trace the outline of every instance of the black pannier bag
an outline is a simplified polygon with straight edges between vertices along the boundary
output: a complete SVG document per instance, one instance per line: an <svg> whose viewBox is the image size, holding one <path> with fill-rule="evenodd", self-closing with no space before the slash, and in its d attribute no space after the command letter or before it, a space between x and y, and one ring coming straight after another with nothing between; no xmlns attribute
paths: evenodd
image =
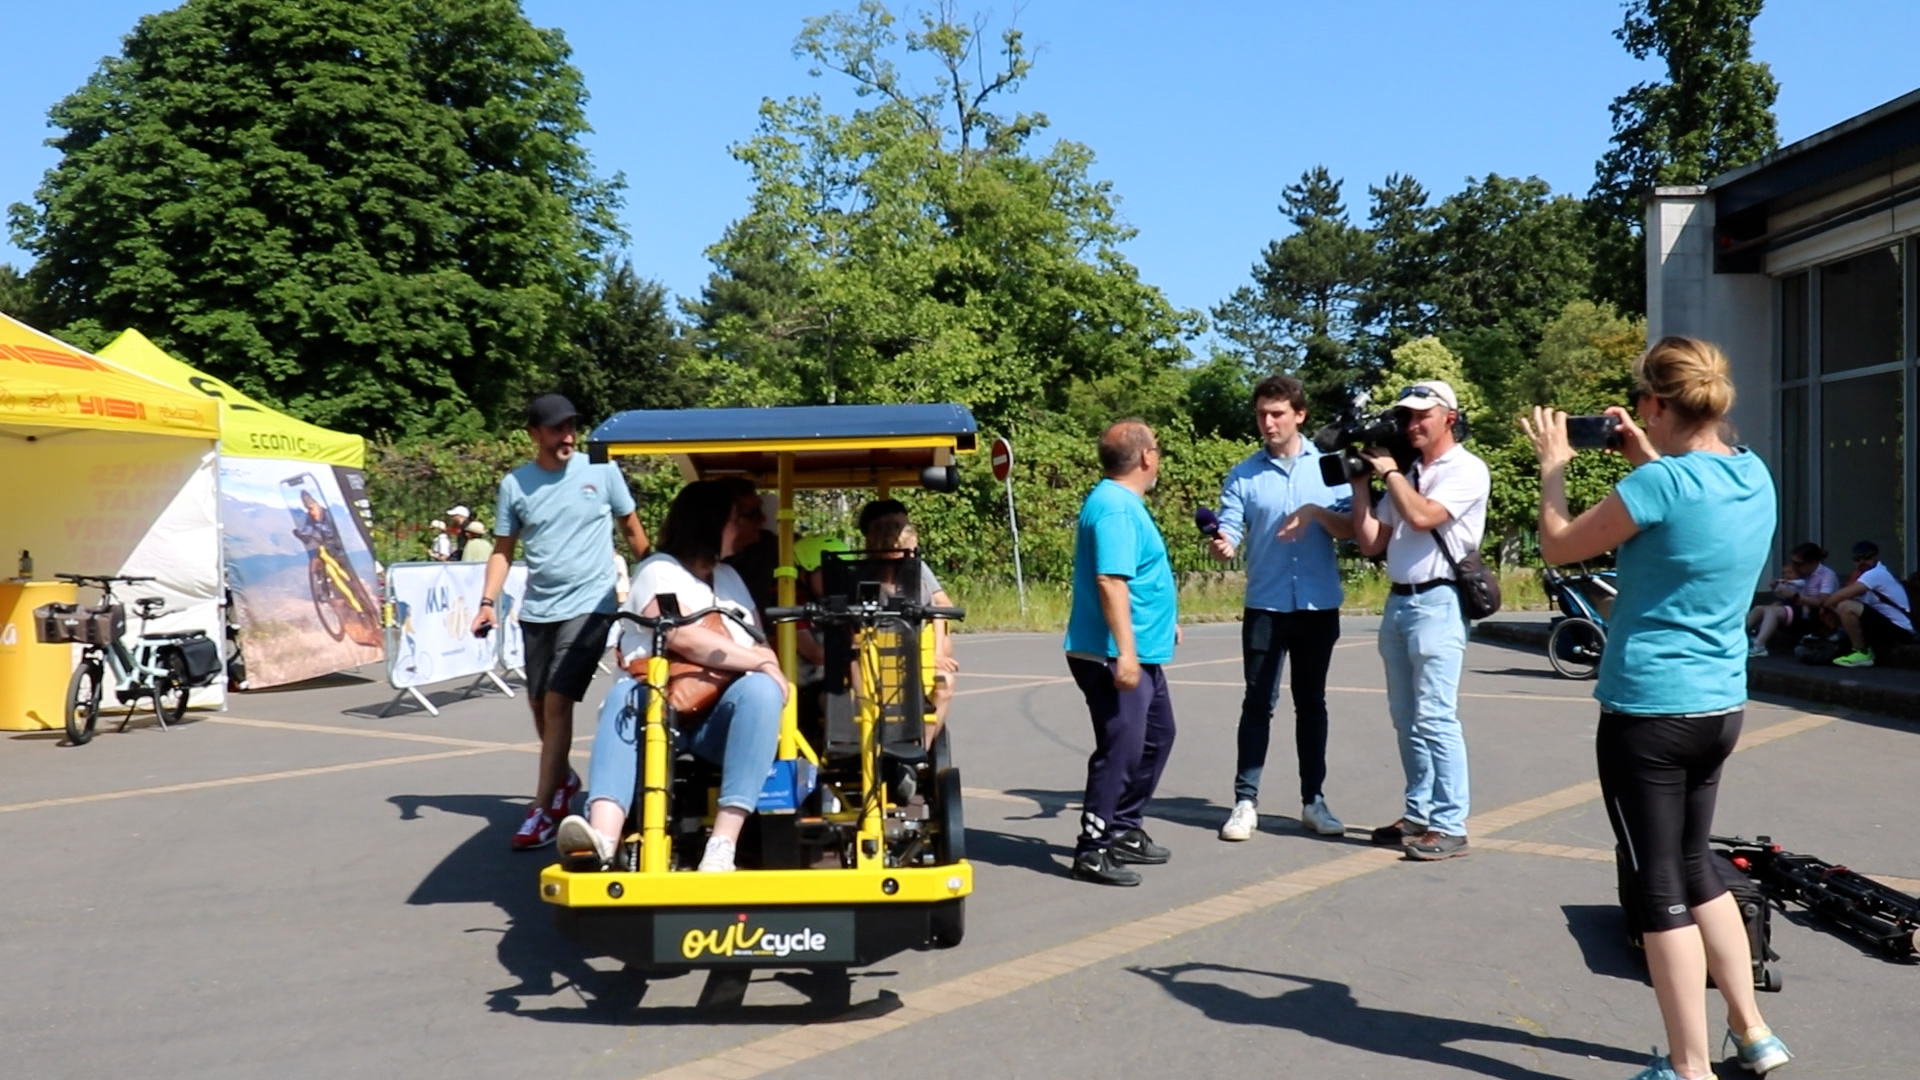
<svg viewBox="0 0 1920 1080"><path fill-rule="evenodd" d="M203 687L213 683L221 669L222 662L218 645L212 639L203 636L179 640L178 645L189 686Z"/></svg>

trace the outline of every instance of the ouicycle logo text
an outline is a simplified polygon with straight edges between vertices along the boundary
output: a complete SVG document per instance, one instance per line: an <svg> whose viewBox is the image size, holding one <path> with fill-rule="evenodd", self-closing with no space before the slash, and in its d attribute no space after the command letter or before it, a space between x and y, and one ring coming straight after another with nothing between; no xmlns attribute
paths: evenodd
<svg viewBox="0 0 1920 1080"><path fill-rule="evenodd" d="M796 953L821 953L827 950L828 940L826 935L809 927L786 933L769 932L765 927L750 926L747 915L742 914L724 929L693 929L686 932L681 941L681 953L687 960L697 960L703 957L772 956L783 958Z"/></svg>

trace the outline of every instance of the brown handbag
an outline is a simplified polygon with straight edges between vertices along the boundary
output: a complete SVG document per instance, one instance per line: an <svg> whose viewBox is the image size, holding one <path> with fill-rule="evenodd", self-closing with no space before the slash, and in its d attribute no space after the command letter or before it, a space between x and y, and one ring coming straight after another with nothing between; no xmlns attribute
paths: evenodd
<svg viewBox="0 0 1920 1080"><path fill-rule="evenodd" d="M673 710L678 724L683 727L692 726L705 718L727 687L740 676L743 672L711 669L695 662L669 658L667 701ZM727 633L724 617L717 613L710 613L694 624L723 634Z"/></svg>

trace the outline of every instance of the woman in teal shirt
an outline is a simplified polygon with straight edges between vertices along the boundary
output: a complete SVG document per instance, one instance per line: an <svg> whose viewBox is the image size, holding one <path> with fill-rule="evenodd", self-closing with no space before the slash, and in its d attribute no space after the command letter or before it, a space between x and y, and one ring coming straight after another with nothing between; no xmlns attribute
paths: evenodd
<svg viewBox="0 0 1920 1080"><path fill-rule="evenodd" d="M1634 1080L1695 1080L1712 1076L1704 988L1709 970L1728 1003L1729 1036L1747 1070L1762 1074L1788 1062L1790 1054L1761 1018L1753 990L1748 939L1741 913L1717 873L1708 841L1721 766L1738 740L1747 692L1744 616L1764 567L1777 520L1772 478L1756 454L1723 441L1734 394L1725 357L1711 343L1667 336L1635 362L1633 401L1644 428L1623 408L1609 408L1625 441L1620 451L1636 466L1605 500L1571 521L1565 498L1565 467L1572 457L1564 412L1540 407L1522 426L1536 447L1541 469L1540 547L1548 563L1573 563L1617 549L1618 589L1595 695L1603 707L1595 739L1602 796L1630 873L1629 902L1638 907L1648 961L1669 1041L1669 1057L1657 1059Z"/></svg>

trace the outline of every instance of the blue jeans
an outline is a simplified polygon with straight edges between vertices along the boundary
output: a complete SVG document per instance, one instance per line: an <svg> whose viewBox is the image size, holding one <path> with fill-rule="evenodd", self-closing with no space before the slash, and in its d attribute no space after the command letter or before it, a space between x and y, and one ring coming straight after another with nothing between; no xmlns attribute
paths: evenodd
<svg viewBox="0 0 1920 1080"><path fill-rule="evenodd" d="M754 811L777 751L784 698L777 682L764 672L744 673L729 686L698 729L677 733L676 742L707 762L720 765L722 772L719 806ZM630 812L638 781L641 752L638 742L645 714L647 691L630 676L615 682L600 710L588 778L588 801L609 800Z"/></svg>
<svg viewBox="0 0 1920 1080"><path fill-rule="evenodd" d="M1396 730L1406 783L1404 819L1441 833L1464 836L1470 808L1468 756L1462 727L1457 714L1457 696L1468 631L1456 588L1446 586L1411 595L1389 594L1377 641L1385 670L1389 711Z"/></svg>

